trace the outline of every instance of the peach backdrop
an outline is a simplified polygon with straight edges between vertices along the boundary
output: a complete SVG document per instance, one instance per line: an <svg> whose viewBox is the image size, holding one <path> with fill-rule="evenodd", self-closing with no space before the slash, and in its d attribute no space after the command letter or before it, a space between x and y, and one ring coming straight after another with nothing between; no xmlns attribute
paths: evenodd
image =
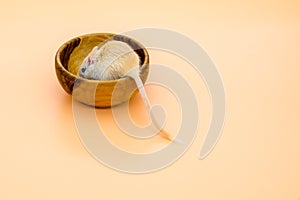
<svg viewBox="0 0 300 200"><path fill-rule="evenodd" d="M0 52L1 58L1 86L0 115L1 123L0 158L0 199L207 199L252 199L293 200L300 199L300 134L299 121L300 117L299 68L300 36L300 1L209 1L112 1L48 1L2 1L0 10L1 38ZM171 55L156 51L150 51L152 62L172 66L189 79L197 95L201 112L201 121L197 137L191 147L182 158L169 167L154 173L138 175L133 175L117 172L102 165L92 158L83 147L77 135L72 115L71 98L59 87L54 71L54 56L56 51L63 42L75 36L92 32L112 32L119 33L142 27L166 28L185 34L200 44L214 61L222 77L227 97L227 111L225 124L222 136L213 152L205 160L198 160L199 151L209 124L210 110L210 102L208 93L200 77L195 77L191 70L184 70L186 63ZM169 115L167 130L175 133L178 128L178 109L175 99L161 88L154 86L147 86L151 101L165 105ZM107 134L112 142L129 151L149 151L157 149L166 144L160 137L147 141L132 141L116 131ZM138 95L133 101L131 111L134 119L143 123L144 110ZM108 126L112 123L109 110L97 110L99 122Z"/></svg>

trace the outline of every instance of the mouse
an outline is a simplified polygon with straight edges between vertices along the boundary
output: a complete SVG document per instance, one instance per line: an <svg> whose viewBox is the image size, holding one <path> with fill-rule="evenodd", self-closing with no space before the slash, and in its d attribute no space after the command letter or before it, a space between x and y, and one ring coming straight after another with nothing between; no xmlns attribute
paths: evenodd
<svg viewBox="0 0 300 200"><path fill-rule="evenodd" d="M128 44L121 41L111 40L109 41L103 43L105 44L95 46L92 50L83 61L79 68L78 75L84 78L94 80L112 80L121 78L127 73L135 68L139 69L140 63L140 58Z"/></svg>
<svg viewBox="0 0 300 200"><path fill-rule="evenodd" d="M78 71L78 75L83 78L94 80L113 80L121 78L126 76L134 79L147 111L149 116L152 121L154 125L159 131L159 135L168 140L172 142L176 141L170 138L170 134L160 127L154 115L151 111L151 107L150 102L139 74L140 58L136 52L125 42L113 40L109 40L99 45L95 46L89 54L85 58L80 66Z"/></svg>

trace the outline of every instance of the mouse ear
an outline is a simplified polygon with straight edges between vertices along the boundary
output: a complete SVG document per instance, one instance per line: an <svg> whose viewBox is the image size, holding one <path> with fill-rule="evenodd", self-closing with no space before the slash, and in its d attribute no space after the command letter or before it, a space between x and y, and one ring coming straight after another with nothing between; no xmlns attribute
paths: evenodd
<svg viewBox="0 0 300 200"><path fill-rule="evenodd" d="M92 56L88 56L87 59L87 67L88 67L93 64L95 63L95 59L93 58L90 57Z"/></svg>
<svg viewBox="0 0 300 200"><path fill-rule="evenodd" d="M88 65L92 64L91 63L91 59L89 55L88 57Z"/></svg>

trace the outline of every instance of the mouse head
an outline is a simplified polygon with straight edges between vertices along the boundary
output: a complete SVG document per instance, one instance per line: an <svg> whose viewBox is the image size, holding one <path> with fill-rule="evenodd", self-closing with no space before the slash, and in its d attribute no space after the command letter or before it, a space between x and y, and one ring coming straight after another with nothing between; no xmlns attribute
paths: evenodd
<svg viewBox="0 0 300 200"><path fill-rule="evenodd" d="M100 53L98 45L97 47L96 45L93 49L84 60L80 66L79 68L78 75L84 78L91 79L93 79L96 68L97 60L98 62L97 57L98 57Z"/></svg>

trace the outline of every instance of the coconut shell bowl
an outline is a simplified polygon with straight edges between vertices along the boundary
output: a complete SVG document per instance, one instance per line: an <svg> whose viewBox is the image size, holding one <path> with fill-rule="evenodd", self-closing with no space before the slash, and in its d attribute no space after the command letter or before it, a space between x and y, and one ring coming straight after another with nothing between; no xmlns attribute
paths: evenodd
<svg viewBox="0 0 300 200"><path fill-rule="evenodd" d="M148 76L149 68L149 56L145 47L133 39L122 35L118 35L110 33L94 33L80 36L72 39L63 44L58 50L55 57L55 71L60 84L65 91L78 101L84 104L101 108L105 108L118 105L129 100L136 90L137 88L134 80L128 77L124 77L116 80L90 80L78 76L78 70L84 59L95 46L107 40L116 40L125 42L133 48L140 58L140 77L144 84Z"/></svg>

